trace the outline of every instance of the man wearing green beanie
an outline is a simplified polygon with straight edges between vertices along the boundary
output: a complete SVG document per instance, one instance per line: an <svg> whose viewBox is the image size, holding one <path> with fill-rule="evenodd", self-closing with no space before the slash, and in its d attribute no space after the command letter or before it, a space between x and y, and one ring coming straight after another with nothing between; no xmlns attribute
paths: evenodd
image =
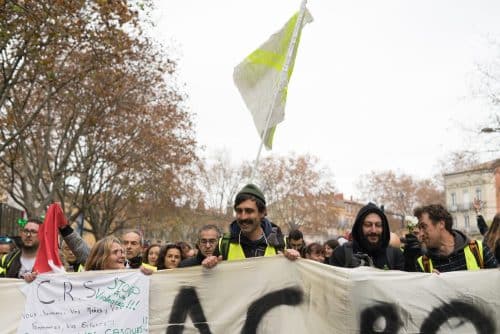
<svg viewBox="0 0 500 334"><path fill-rule="evenodd" d="M263 193L256 185L252 184L248 184L242 188L239 193L238 192L236 199L240 195L252 195L257 199L261 201L264 205L265 206L266 204L265 197Z"/></svg>
<svg viewBox="0 0 500 334"><path fill-rule="evenodd" d="M234 204L236 219L230 225L230 233L225 234L219 243L219 249L221 256L224 260L238 260L252 257L269 256L273 256L279 253L283 253L288 259L295 260L301 256L296 250L290 249L285 249L284 237L279 227L269 221L266 217L267 212L265 196L262 191L254 184L246 184L236 196ZM207 267L214 267L220 259L213 257L202 264Z"/></svg>

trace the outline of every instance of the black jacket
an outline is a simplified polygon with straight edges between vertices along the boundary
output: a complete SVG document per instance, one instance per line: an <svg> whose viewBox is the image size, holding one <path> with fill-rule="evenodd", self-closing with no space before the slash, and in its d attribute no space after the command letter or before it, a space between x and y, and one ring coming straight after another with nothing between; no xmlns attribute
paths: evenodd
<svg viewBox="0 0 500 334"><path fill-rule="evenodd" d="M372 262L374 267L381 269L404 270L404 259L403 254L400 249L389 246L390 234L389 226L387 218L382 210L372 203L370 203L360 209L358 213L351 231L353 242L346 243L336 248L333 254L330 258L330 264L335 266L346 267L354 267ZM371 245L363 234L362 225L365 218L369 213L374 213L380 216L383 225L383 229L379 245L375 246Z"/></svg>
<svg viewBox="0 0 500 334"><path fill-rule="evenodd" d="M497 266L498 264L500 267L500 239L499 239L496 241L494 254L497 262Z"/></svg>
<svg viewBox="0 0 500 334"><path fill-rule="evenodd" d="M206 256L202 254L202 252L198 249L196 256L185 259L180 262L179 267L189 267L194 266L201 265L202 261L206 258ZM217 246L213 254L215 256L219 256L219 251Z"/></svg>
<svg viewBox="0 0 500 334"><path fill-rule="evenodd" d="M483 234L483 236L487 233L488 229L488 226L485 221L483 216L481 215L477 215L477 226L482 236Z"/></svg>
<svg viewBox="0 0 500 334"><path fill-rule="evenodd" d="M126 259L126 263L128 263L128 267L134 269L135 269L139 268L142 264L142 256L140 255L137 256L130 259Z"/></svg>
<svg viewBox="0 0 500 334"><path fill-rule="evenodd" d="M206 258L199 250L196 255L196 256L185 259L180 262L179 267L189 267L194 266L201 265L202 261Z"/></svg>

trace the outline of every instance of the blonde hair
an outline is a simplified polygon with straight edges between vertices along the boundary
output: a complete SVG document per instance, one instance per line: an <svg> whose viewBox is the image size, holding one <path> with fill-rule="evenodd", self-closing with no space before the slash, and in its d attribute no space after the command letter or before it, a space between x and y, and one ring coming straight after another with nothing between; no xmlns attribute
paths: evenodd
<svg viewBox="0 0 500 334"><path fill-rule="evenodd" d="M492 252L495 253L498 241L500 238L500 213L497 213L494 217L491 225L489 228L487 233L484 238L485 242Z"/></svg>
<svg viewBox="0 0 500 334"><path fill-rule="evenodd" d="M108 236L98 241L91 249L85 265L85 271L100 270L106 269L103 267L111 253L111 248L114 243L121 245L121 243L119 239L113 236Z"/></svg>

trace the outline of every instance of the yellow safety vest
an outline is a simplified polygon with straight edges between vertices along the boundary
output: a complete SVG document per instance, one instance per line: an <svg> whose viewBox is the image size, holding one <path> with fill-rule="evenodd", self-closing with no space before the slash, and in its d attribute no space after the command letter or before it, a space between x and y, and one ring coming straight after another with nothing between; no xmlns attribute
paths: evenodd
<svg viewBox="0 0 500 334"><path fill-rule="evenodd" d="M8 269L4 267L5 257L6 259L7 254L4 254L2 257L0 267L0 275L3 275L7 270Z"/></svg>
<svg viewBox="0 0 500 334"><path fill-rule="evenodd" d="M483 249L481 241L477 240L475 242L479 251L479 255L480 259L476 259L476 257L473 253L471 249L471 245L470 243L464 248L464 252L466 263L467 270L477 270L481 269L480 265L478 262L478 260L482 262L483 256ZM420 256L417 261L423 271L426 272L424 264L424 257ZM432 272L434 268L431 259L427 257L428 265L429 272Z"/></svg>
<svg viewBox="0 0 500 334"><path fill-rule="evenodd" d="M229 247L228 251L227 258L228 261L245 259L246 258L242 247L239 243L229 243ZM268 245L265 250L265 252L264 256L273 256L277 254L275 247L271 246Z"/></svg>
<svg viewBox="0 0 500 334"><path fill-rule="evenodd" d="M0 269L0 275L6 275L8 270L12 263L14 259L18 254L20 251L21 250L16 250L11 256L8 262L6 264L7 258L11 253L11 252L8 253L3 255L1 260Z"/></svg>

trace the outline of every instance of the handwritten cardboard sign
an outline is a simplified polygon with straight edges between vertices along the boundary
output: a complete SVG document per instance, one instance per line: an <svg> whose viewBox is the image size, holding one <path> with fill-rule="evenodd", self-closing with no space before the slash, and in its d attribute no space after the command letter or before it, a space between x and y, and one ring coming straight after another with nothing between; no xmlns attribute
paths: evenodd
<svg viewBox="0 0 500 334"><path fill-rule="evenodd" d="M25 310L22 315L18 333L31 333L35 334L50 333L83 333L87 334L110 333L148 333L149 282L149 278L138 272L102 272L102 275L84 276L57 274L40 275L35 281L25 286L22 290L26 297Z"/></svg>

